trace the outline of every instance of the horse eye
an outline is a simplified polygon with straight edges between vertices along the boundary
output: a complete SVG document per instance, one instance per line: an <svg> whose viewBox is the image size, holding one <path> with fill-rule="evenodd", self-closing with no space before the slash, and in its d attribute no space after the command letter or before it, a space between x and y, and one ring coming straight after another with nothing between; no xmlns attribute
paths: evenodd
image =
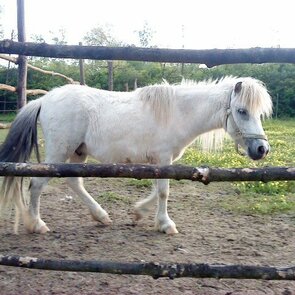
<svg viewBox="0 0 295 295"><path fill-rule="evenodd" d="M247 115L247 110L243 109L244 108L240 108L236 111L241 115Z"/></svg>

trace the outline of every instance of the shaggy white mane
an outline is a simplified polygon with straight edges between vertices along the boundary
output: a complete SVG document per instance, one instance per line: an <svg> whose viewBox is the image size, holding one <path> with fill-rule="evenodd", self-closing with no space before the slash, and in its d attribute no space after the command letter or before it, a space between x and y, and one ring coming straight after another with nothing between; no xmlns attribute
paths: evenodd
<svg viewBox="0 0 295 295"><path fill-rule="evenodd" d="M149 106L154 114L156 119L162 122L166 122L167 123L170 117L174 103L175 97L175 87L174 87L166 82L162 84L158 84L144 87L138 90L138 95L139 99L143 101L145 106Z"/></svg>
<svg viewBox="0 0 295 295"><path fill-rule="evenodd" d="M241 106L245 106L250 114L259 115L269 117L272 113L272 100L264 85L261 81L249 77L241 78L229 76L224 77L216 80L196 81L183 79L180 84L169 85L166 81L162 84L158 84L144 87L138 90L138 98L143 101L144 105L148 105L154 113L156 118L161 121L167 121L173 109L174 102L176 98L176 91L178 88L189 87L204 89L205 88L213 92L216 96L220 96L220 99L223 99L225 95L229 95L233 90L237 82L242 82L241 90L238 96Z"/></svg>
<svg viewBox="0 0 295 295"><path fill-rule="evenodd" d="M176 98L177 89L184 88L200 88L200 90L208 89L208 91L215 96L220 97L220 101L228 100L237 83L242 82L241 90L236 98L240 101L240 105L246 108L250 114L256 115L260 115L263 117L269 117L272 113L272 100L264 84L260 81L250 77L242 78L230 76L226 76L222 78L214 80L196 81L183 79L180 84L169 85L166 81L162 84L147 86L137 90L138 98L144 102L144 106L149 106L154 114L156 119L163 123L167 123L173 114L173 109ZM224 141L225 133L223 129L218 129L199 136L198 139L204 150L221 149Z"/></svg>

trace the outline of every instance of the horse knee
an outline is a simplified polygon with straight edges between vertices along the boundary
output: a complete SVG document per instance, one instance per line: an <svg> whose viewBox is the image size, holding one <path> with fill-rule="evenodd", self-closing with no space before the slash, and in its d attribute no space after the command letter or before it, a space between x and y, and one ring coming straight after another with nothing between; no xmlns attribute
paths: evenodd
<svg viewBox="0 0 295 295"><path fill-rule="evenodd" d="M30 182L29 189L31 192L34 191L41 191L47 184L50 178L48 177L35 177L37 178L32 178Z"/></svg>
<svg viewBox="0 0 295 295"><path fill-rule="evenodd" d="M82 177L69 177L65 179L67 180L66 181L70 188L72 188L75 192L78 189L80 189L84 187L84 182Z"/></svg>

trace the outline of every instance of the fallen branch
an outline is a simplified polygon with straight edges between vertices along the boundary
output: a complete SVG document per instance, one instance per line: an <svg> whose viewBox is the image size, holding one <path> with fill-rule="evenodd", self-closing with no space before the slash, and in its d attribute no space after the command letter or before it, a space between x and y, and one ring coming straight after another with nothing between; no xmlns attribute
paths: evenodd
<svg viewBox="0 0 295 295"><path fill-rule="evenodd" d="M5 123L0 123L0 129L9 129L11 127L11 123L3 124Z"/></svg>
<svg viewBox="0 0 295 295"><path fill-rule="evenodd" d="M38 67L28 64L27 63L27 67L33 70L40 72L44 74L48 74L48 75L61 77L61 78L65 79L68 83L73 84L81 84L77 81L75 81L71 78L59 73L52 71L44 70ZM14 63L14 64L18 64L18 59L14 57L1 54L0 53L0 58Z"/></svg>
<svg viewBox="0 0 295 295"><path fill-rule="evenodd" d="M0 86L0 90L3 90L12 92L16 92L16 87L5 84L2 84L1 82Z"/></svg>
<svg viewBox="0 0 295 295"><path fill-rule="evenodd" d="M47 93L47 91L46 90L38 89L33 89L31 90L26 90L26 94L29 95L43 95ZM4 90L12 92L17 92L17 88L16 87L4 84L0 84L0 90Z"/></svg>
<svg viewBox="0 0 295 295"><path fill-rule="evenodd" d="M295 180L295 167L276 167L254 168L225 168L195 167L180 165L170 165L164 166L133 164L89 164L63 163L55 164L9 163L0 163L0 176L16 176L57 177L114 177L144 179L174 179L178 180L183 179L201 182L205 184L212 182L235 181L261 181L265 182L279 180Z"/></svg>
<svg viewBox="0 0 295 295"><path fill-rule="evenodd" d="M0 265L37 269L61 271L86 272L106 273L113 274L144 275L152 276L155 279L163 277L168 277L172 279L184 277L203 278L213 278L252 279L277 280L295 280L295 267L281 267L281 268L265 266L235 265L228 265L218 264L214 265L206 264L193 264L181 263L163 264L151 262L152 263L128 263L101 261L58 260L48 259L40 259L31 257L9 256L0 255Z"/></svg>

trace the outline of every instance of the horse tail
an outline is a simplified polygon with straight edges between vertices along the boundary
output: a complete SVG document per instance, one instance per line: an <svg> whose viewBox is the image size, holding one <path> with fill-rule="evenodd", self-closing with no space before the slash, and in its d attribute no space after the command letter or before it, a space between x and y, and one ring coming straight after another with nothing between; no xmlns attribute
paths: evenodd
<svg viewBox="0 0 295 295"><path fill-rule="evenodd" d="M37 122L41 108L41 99L37 99L29 103L24 107L20 111L12 124L8 134L4 142L0 148L0 162L27 162L31 155L33 149L34 149L38 162L40 162L40 158L38 146L37 127ZM27 201L23 189L23 177L5 176L0 190L0 212L4 214L4 210L10 207L15 207L16 212L15 215L15 233L17 229L19 217L27 208Z"/></svg>

